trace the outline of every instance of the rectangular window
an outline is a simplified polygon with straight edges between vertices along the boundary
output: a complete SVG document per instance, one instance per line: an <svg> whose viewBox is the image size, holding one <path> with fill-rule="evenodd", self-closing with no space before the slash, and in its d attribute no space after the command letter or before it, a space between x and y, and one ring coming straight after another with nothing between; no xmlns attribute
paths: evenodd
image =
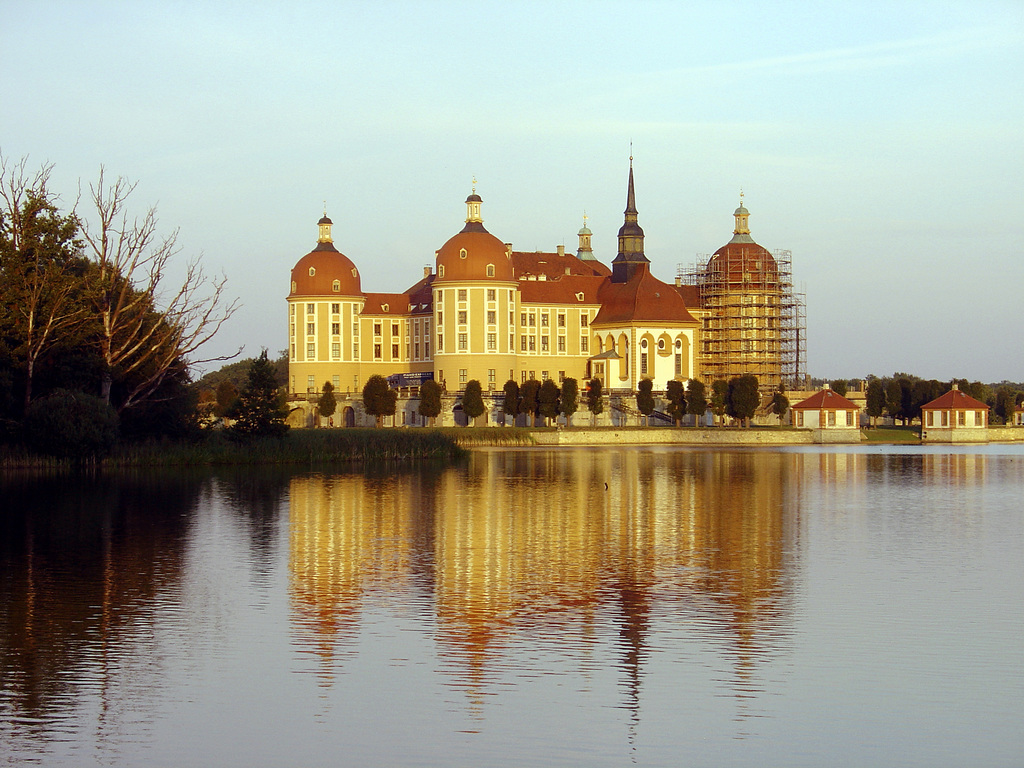
<svg viewBox="0 0 1024 768"><path fill-rule="evenodd" d="M535 337L531 336L528 339L528 348L530 352L535 351L536 345Z"/></svg>
<svg viewBox="0 0 1024 768"><path fill-rule="evenodd" d="M398 323L392 323L392 327L391 332L392 337L396 337L400 336L400 329Z"/></svg>
<svg viewBox="0 0 1024 768"><path fill-rule="evenodd" d="M331 306L331 310L332 314L336 314L334 315L340 314L340 304L338 303L332 303Z"/></svg>
<svg viewBox="0 0 1024 768"><path fill-rule="evenodd" d="M527 323L527 315L524 311L524 313L521 313L521 326L526 327Z"/></svg>
<svg viewBox="0 0 1024 768"><path fill-rule="evenodd" d="M341 353L341 346L340 342L332 342L331 351L332 359L336 360L340 359Z"/></svg>
<svg viewBox="0 0 1024 768"><path fill-rule="evenodd" d="M648 353L642 352L640 355L640 374L645 376L648 372Z"/></svg>
<svg viewBox="0 0 1024 768"><path fill-rule="evenodd" d="M580 348L581 352L588 352L588 336L581 336L580 341Z"/></svg>
<svg viewBox="0 0 1024 768"><path fill-rule="evenodd" d="M521 372L521 383L525 383L527 379L527 374L525 370L524 370L522 371Z"/></svg>
<svg viewBox="0 0 1024 768"><path fill-rule="evenodd" d="M379 342L374 345L374 359L380 360L382 357L382 346Z"/></svg>
<svg viewBox="0 0 1024 768"><path fill-rule="evenodd" d="M549 337L543 336L541 339L541 352L549 352Z"/></svg>
<svg viewBox="0 0 1024 768"><path fill-rule="evenodd" d="M488 350L492 351L496 350L496 333L487 333L487 346Z"/></svg>
<svg viewBox="0 0 1024 768"><path fill-rule="evenodd" d="M491 325L496 324L496 311L492 310L487 310L487 323Z"/></svg>
<svg viewBox="0 0 1024 768"><path fill-rule="evenodd" d="M443 340L443 335L439 334L437 342L437 350L442 353L444 349Z"/></svg>
<svg viewBox="0 0 1024 768"><path fill-rule="evenodd" d="M429 341L424 341L424 359L430 359L430 345Z"/></svg>
<svg viewBox="0 0 1024 768"><path fill-rule="evenodd" d="M458 350L466 350L468 343L468 337L467 333L459 333L458 338Z"/></svg>
<svg viewBox="0 0 1024 768"><path fill-rule="evenodd" d="M558 352L562 353L566 352L566 340L564 336L559 336L557 339L557 346Z"/></svg>
<svg viewBox="0 0 1024 768"><path fill-rule="evenodd" d="M378 336L378 337L382 335L382 324L379 322L375 322L373 326L373 332L374 336Z"/></svg>
<svg viewBox="0 0 1024 768"><path fill-rule="evenodd" d="M467 289L458 289L458 301L467 301Z"/></svg>
<svg viewBox="0 0 1024 768"><path fill-rule="evenodd" d="M315 306L313 303L309 303L306 305L307 309L307 315L311 315L315 313Z"/></svg>
<svg viewBox="0 0 1024 768"><path fill-rule="evenodd" d="M560 384L564 382L565 380L565 371L564 370L558 372L558 379Z"/></svg>
<svg viewBox="0 0 1024 768"><path fill-rule="evenodd" d="M307 359L311 359L315 358L315 343L307 343Z"/></svg>
<svg viewBox="0 0 1024 768"><path fill-rule="evenodd" d="M827 422L828 426L832 427L836 426L836 411L827 411Z"/></svg>
<svg viewBox="0 0 1024 768"><path fill-rule="evenodd" d="M391 354L392 360L396 360L400 358L399 349L399 344L392 344L392 350Z"/></svg>
<svg viewBox="0 0 1024 768"><path fill-rule="evenodd" d="M496 293L495 289L487 289L487 300L492 302L496 300Z"/></svg>
<svg viewBox="0 0 1024 768"><path fill-rule="evenodd" d="M418 360L420 357L420 341L415 341L414 344L414 358Z"/></svg>
<svg viewBox="0 0 1024 768"><path fill-rule="evenodd" d="M316 392L316 386L315 375L311 374L307 376L307 392Z"/></svg>
<svg viewBox="0 0 1024 768"><path fill-rule="evenodd" d="M331 331L332 335L340 335L340 322L331 322Z"/></svg>
<svg viewBox="0 0 1024 768"><path fill-rule="evenodd" d="M315 335L315 323L311 322L307 323L307 335Z"/></svg>
<svg viewBox="0 0 1024 768"><path fill-rule="evenodd" d="M437 325L440 326L443 324L443 312L440 310L438 310L437 315Z"/></svg>
<svg viewBox="0 0 1024 768"><path fill-rule="evenodd" d="M934 426L934 411L927 411L926 426L930 427Z"/></svg>
<svg viewBox="0 0 1024 768"><path fill-rule="evenodd" d="M336 391L340 386L340 375L332 375L332 385Z"/></svg>
<svg viewBox="0 0 1024 768"><path fill-rule="evenodd" d="M496 381L496 369L488 369L488 382L492 384Z"/></svg>
<svg viewBox="0 0 1024 768"><path fill-rule="evenodd" d="M457 320L460 325L465 325L467 321L467 312L464 310L459 310L458 313Z"/></svg>
<svg viewBox="0 0 1024 768"><path fill-rule="evenodd" d="M675 353L675 375L678 377L682 375L682 353Z"/></svg>
<svg viewBox="0 0 1024 768"><path fill-rule="evenodd" d="M957 411L957 420L958 426L963 427L966 423L966 411Z"/></svg>
<svg viewBox="0 0 1024 768"><path fill-rule="evenodd" d="M580 318L580 326L586 328L584 327L588 327L589 319L588 314L582 314Z"/></svg>
<svg viewBox="0 0 1024 768"><path fill-rule="evenodd" d="M548 371L542 371L541 374L541 380L544 381L548 380L549 376L549 375Z"/></svg>
<svg viewBox="0 0 1024 768"><path fill-rule="evenodd" d="M549 327L549 316L546 312L541 314L541 327Z"/></svg>
<svg viewBox="0 0 1024 768"><path fill-rule="evenodd" d="M520 337L521 347L521 351L527 351L527 338L526 336L522 336Z"/></svg>
<svg viewBox="0 0 1024 768"><path fill-rule="evenodd" d="M801 410L796 412L796 427L804 427L804 412Z"/></svg>
<svg viewBox="0 0 1024 768"><path fill-rule="evenodd" d="M467 382L467 369L459 369L459 382L463 384Z"/></svg>
<svg viewBox="0 0 1024 768"><path fill-rule="evenodd" d="M536 318L534 314L530 313L528 317L528 325L533 328L536 324Z"/></svg>
<svg viewBox="0 0 1024 768"><path fill-rule="evenodd" d="M566 323L566 319L565 314L559 313L557 317L557 323L558 327L565 327Z"/></svg>

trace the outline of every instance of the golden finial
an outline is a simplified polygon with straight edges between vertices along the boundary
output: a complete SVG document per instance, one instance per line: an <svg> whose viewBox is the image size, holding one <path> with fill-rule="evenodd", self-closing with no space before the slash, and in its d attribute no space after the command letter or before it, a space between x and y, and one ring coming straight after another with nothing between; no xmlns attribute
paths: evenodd
<svg viewBox="0 0 1024 768"><path fill-rule="evenodd" d="M584 210L583 217L584 227L586 227L588 217L585 211Z"/></svg>
<svg viewBox="0 0 1024 768"><path fill-rule="evenodd" d="M475 195L475 188L477 181L475 174L472 179L472 191Z"/></svg>

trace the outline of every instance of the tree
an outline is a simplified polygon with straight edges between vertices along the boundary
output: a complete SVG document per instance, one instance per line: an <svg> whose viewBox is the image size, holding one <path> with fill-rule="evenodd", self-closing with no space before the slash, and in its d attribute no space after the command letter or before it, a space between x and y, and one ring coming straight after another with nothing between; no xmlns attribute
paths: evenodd
<svg viewBox="0 0 1024 768"><path fill-rule="evenodd" d="M994 415L1005 424L1011 424L1013 420L1014 412L1016 408L1018 393L1013 387L1005 385L997 388L995 395L995 405L993 409Z"/></svg>
<svg viewBox="0 0 1024 768"><path fill-rule="evenodd" d="M703 382L698 379L690 378L687 384L687 392L686 396L687 406L687 412L695 416L699 425L700 420L704 418L708 405L705 386Z"/></svg>
<svg viewBox="0 0 1024 768"><path fill-rule="evenodd" d="M716 420L720 425L722 418L726 414L726 409L729 393L729 381L720 378L712 383L711 409L716 418Z"/></svg>
<svg viewBox="0 0 1024 768"><path fill-rule="evenodd" d="M236 410L240 391L230 379L224 379L217 387L214 414L226 421L230 414Z"/></svg>
<svg viewBox="0 0 1024 768"><path fill-rule="evenodd" d="M25 415L25 430L30 446L38 452L47 455L80 460L100 458L109 452L116 442L118 435L118 417L113 408L98 398L81 392L57 389L48 396L33 401Z"/></svg>
<svg viewBox="0 0 1024 768"><path fill-rule="evenodd" d="M602 384L601 380L597 378L592 378L588 384L586 395L587 407L592 415L592 425L596 425L596 417L603 412L603 399Z"/></svg>
<svg viewBox="0 0 1024 768"><path fill-rule="evenodd" d="M672 418L675 426L680 426L683 419L687 412L687 406L686 393L682 382L674 379L667 382L665 392L668 403L667 409L669 414Z"/></svg>
<svg viewBox="0 0 1024 768"><path fill-rule="evenodd" d="M322 389L322 393L317 404L317 408L321 417L331 418L336 411L337 407L337 401L334 392L334 388L333 384L329 382L325 382Z"/></svg>
<svg viewBox="0 0 1024 768"><path fill-rule="evenodd" d="M76 299L82 285L73 273L80 270L79 221L74 215L60 216L47 186L52 167L46 164L32 176L26 172L27 158L13 164L0 155L0 279L3 285L0 324L24 361L23 411L27 409L32 399L37 362L82 319L83 307Z"/></svg>
<svg viewBox="0 0 1024 768"><path fill-rule="evenodd" d="M745 374L729 380L728 385L726 405L726 413L734 418L740 419L749 428L749 422L755 413L760 403L757 378L752 374Z"/></svg>
<svg viewBox="0 0 1024 768"><path fill-rule="evenodd" d="M637 407L640 412L645 417L645 425L649 425L649 416L654 411L655 403L652 393L653 385L653 380L644 378L640 380L635 394Z"/></svg>
<svg viewBox="0 0 1024 768"><path fill-rule="evenodd" d="M553 419L557 418L559 411L559 401L561 393L557 384L551 379L545 379L539 389L537 397L538 405L537 409L540 415L549 423Z"/></svg>
<svg viewBox="0 0 1024 768"><path fill-rule="evenodd" d="M574 413L577 412L579 405L579 399L578 384L576 378L565 378L562 384L561 391L561 397L559 403L559 409L566 417L566 423L567 427L571 427L571 420Z"/></svg>
<svg viewBox="0 0 1024 768"><path fill-rule="evenodd" d="M137 374L122 394L121 411L153 393L170 371L209 341L238 308L238 301L228 301L225 292L226 278L208 280L197 260L188 263L180 286L166 290L164 275L178 251L176 230L161 240L157 235L156 208L150 208L141 219L130 219L126 209L129 198L137 185L121 177L108 186L102 166L97 184L90 186L90 198L97 221L84 227L83 235L95 268L90 274L90 295L94 312L101 322L98 344L103 366L100 397L110 403L111 387L115 377L126 379L130 373ZM219 357L189 362L193 363L228 359Z"/></svg>
<svg viewBox="0 0 1024 768"><path fill-rule="evenodd" d="M885 386L882 380L878 378L873 377L868 381L866 393L866 413L871 420L872 426L877 426L877 419L884 413L886 402L886 397Z"/></svg>
<svg viewBox="0 0 1024 768"><path fill-rule="evenodd" d="M397 392L391 388L385 378L378 374L373 374L367 381L363 388L362 393L364 410L367 414L375 417L375 425L380 428L383 416L390 416L396 414Z"/></svg>
<svg viewBox="0 0 1024 768"><path fill-rule="evenodd" d="M234 412L235 422L231 429L236 433L248 436L261 436L282 437L288 429L287 419L288 411L285 392L279 388L272 362L268 360L265 348L259 357L251 364L246 385L239 394L236 410Z"/></svg>
<svg viewBox="0 0 1024 768"><path fill-rule="evenodd" d="M520 412L520 397L519 386L513 379L509 379L504 385L503 390L504 394L503 405L503 415L504 413L503 426L506 419L511 417L514 427L516 418Z"/></svg>
<svg viewBox="0 0 1024 768"><path fill-rule="evenodd" d="M779 417L780 423L790 408L790 403L783 390L780 387L773 395L770 407L770 411Z"/></svg>
<svg viewBox="0 0 1024 768"><path fill-rule="evenodd" d="M538 412L539 404L538 398L541 385L536 379L528 379L520 388L520 405L521 413L527 415L527 426L531 427L535 426L535 420Z"/></svg>
<svg viewBox="0 0 1024 768"><path fill-rule="evenodd" d="M905 418L903 412L903 405L902 390L899 379L889 379L885 386L885 406L887 414L895 421L897 419L903 419L905 424Z"/></svg>
<svg viewBox="0 0 1024 768"><path fill-rule="evenodd" d="M848 391L848 384L847 380L833 380L830 385L831 390L835 392L841 396L845 397Z"/></svg>
<svg viewBox="0 0 1024 768"><path fill-rule="evenodd" d="M422 383L419 390L420 398L418 409L420 415L430 420L430 426L434 425L436 417L440 415L442 408L442 392L440 384L431 378Z"/></svg>
<svg viewBox="0 0 1024 768"><path fill-rule="evenodd" d="M469 420L470 425L475 424L475 420L486 412L486 407L483 401L482 394L482 388L480 382L474 379L467 382L462 399L462 408Z"/></svg>

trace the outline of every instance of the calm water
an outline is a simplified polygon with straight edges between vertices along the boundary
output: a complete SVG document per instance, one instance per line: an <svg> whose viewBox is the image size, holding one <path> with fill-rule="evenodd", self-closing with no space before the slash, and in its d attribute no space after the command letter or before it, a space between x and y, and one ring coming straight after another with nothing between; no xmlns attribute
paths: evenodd
<svg viewBox="0 0 1024 768"><path fill-rule="evenodd" d="M1021 766L1024 754L1024 448L873 448L708 451L659 449L484 450L463 467L380 474L293 474L145 475L87 480L7 479L0 490L0 760L8 764L146 766Z"/></svg>

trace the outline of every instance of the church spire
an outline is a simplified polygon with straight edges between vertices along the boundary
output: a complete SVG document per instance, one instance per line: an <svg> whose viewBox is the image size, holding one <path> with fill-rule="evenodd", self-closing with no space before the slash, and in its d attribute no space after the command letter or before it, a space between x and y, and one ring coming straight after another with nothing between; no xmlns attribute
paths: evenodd
<svg viewBox="0 0 1024 768"><path fill-rule="evenodd" d="M638 213L636 207L632 155L630 159L626 208L624 212L624 223L618 233L618 253L612 263L613 274L612 278L613 282L627 282L639 268L640 264L650 264L644 253L644 233L638 222Z"/></svg>
<svg viewBox="0 0 1024 768"><path fill-rule="evenodd" d="M730 242L737 243L753 243L749 227L749 212L744 206L742 189L740 195L740 206L735 210L734 215L735 220L734 235Z"/></svg>

